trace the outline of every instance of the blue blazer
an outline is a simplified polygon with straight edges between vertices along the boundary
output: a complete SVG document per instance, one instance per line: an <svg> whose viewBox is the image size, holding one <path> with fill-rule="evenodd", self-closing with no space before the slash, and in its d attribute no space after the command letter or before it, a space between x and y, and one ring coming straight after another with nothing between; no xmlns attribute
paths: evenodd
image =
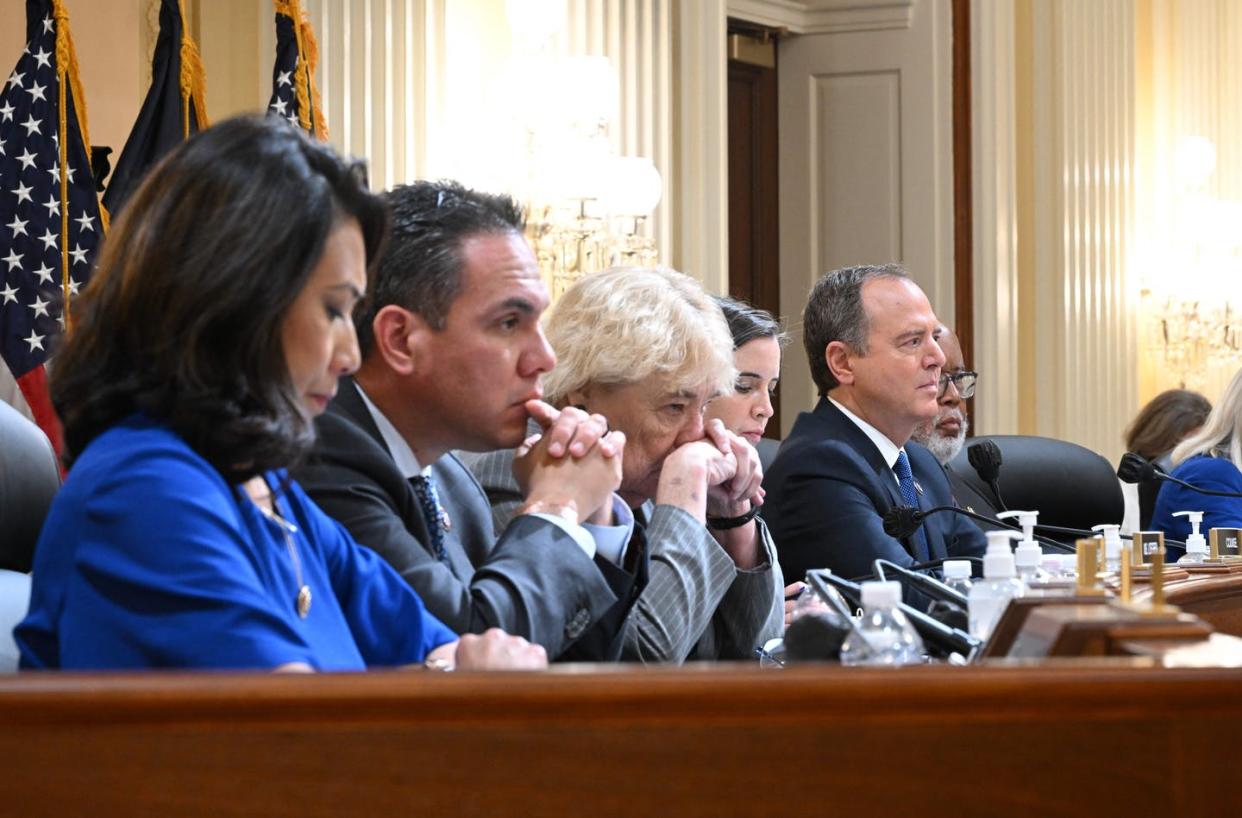
<svg viewBox="0 0 1242 818"><path fill-rule="evenodd" d="M1172 517L1174 511L1204 511L1204 517L1200 529L1205 539L1213 527L1242 528L1242 498L1216 497L1202 494L1166 481L1158 493L1150 525L1151 530L1163 531L1167 537L1184 541L1192 530L1185 517ZM1172 470L1171 475L1201 488L1242 493L1242 472L1227 458L1199 455L1185 460ZM1166 561L1172 561L1184 554L1184 549L1170 544Z"/></svg>
<svg viewBox="0 0 1242 818"><path fill-rule="evenodd" d="M761 511L775 541L782 568L788 580L801 579L808 569L827 568L848 579L871 575L873 559L881 557L906 566L915 562L911 538L896 540L883 532L882 515L895 506L904 505L892 471L868 436L827 399L821 399L813 412L800 414L763 481L767 496ZM946 512L928 517L923 524L931 558L982 556L986 549L986 538L973 521L961 515ZM905 447L915 479L923 491L918 500L920 508L955 504L945 471L926 448L909 441Z"/></svg>

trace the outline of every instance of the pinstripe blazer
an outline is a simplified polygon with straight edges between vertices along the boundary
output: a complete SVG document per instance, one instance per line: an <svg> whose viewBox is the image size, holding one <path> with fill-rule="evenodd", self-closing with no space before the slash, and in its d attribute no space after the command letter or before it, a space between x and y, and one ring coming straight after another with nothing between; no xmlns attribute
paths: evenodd
<svg viewBox="0 0 1242 818"><path fill-rule="evenodd" d="M635 514L645 516L649 561L648 583L629 617L623 643L622 659L646 662L680 662L690 660L733 660L753 658L755 647L783 633L783 579L766 526L759 522L766 562L754 570L740 570L703 525L679 507L646 503ZM472 470L491 500L495 527L504 527L522 501L512 471L513 451L501 450L483 454L456 452L457 456Z"/></svg>

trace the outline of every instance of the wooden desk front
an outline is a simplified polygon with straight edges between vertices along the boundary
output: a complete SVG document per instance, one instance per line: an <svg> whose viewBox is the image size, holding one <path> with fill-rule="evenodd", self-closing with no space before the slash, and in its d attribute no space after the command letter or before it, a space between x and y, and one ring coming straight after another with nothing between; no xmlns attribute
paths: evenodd
<svg viewBox="0 0 1242 818"><path fill-rule="evenodd" d="M718 816L731 815L1130 815L1186 816L1238 814L1242 797L1234 782L1242 730L1242 670L1160 670L1132 661L1072 667L920 667L891 671L823 666L781 671L736 667L501 675L387 673L313 676L191 675L86 676L28 675L0 679L0 756L6 769L5 810L8 814L229 816L450 815Z"/></svg>

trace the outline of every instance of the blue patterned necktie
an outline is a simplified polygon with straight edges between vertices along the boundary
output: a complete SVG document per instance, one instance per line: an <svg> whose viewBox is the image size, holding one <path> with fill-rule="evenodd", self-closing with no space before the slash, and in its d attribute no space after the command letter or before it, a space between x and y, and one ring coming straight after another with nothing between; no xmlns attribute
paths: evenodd
<svg viewBox="0 0 1242 818"><path fill-rule="evenodd" d="M900 482L900 494L907 505L915 509L919 508L918 497L912 472L906 453L902 449L899 453L893 469ZM915 561L922 562L929 560L929 552L922 524L912 536L915 549Z"/></svg>
<svg viewBox="0 0 1242 818"><path fill-rule="evenodd" d="M433 477L429 474L425 476L419 475L409 478L422 511L433 554L440 562L447 562L447 556L444 545L444 513L440 504Z"/></svg>

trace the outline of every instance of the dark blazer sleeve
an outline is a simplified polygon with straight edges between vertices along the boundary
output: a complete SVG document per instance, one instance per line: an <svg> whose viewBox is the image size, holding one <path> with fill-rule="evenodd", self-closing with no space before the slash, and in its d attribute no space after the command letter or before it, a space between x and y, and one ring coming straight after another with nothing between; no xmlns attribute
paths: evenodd
<svg viewBox="0 0 1242 818"><path fill-rule="evenodd" d="M800 445L779 455L763 484L767 494L761 513L770 528L787 581L802 580L809 569L829 568L836 574L849 579L871 575L873 560L880 556L903 566L915 562L906 545L884 533L881 515L895 504L873 469L853 448L837 440L800 441Z"/></svg>
<svg viewBox="0 0 1242 818"><path fill-rule="evenodd" d="M493 543L490 508L478 483L456 459L446 455L435 466L442 502L448 508L454 531L446 543L450 565L439 560L430 552L425 524L412 490L383 445L348 414L331 409L317 420L319 434L314 454L296 475L305 490L326 513L343 523L358 542L377 551L418 592L428 610L455 631L477 633L495 626L544 646L550 658L557 657L618 600L602 573L567 533L551 522L525 514L515 519Z"/></svg>

